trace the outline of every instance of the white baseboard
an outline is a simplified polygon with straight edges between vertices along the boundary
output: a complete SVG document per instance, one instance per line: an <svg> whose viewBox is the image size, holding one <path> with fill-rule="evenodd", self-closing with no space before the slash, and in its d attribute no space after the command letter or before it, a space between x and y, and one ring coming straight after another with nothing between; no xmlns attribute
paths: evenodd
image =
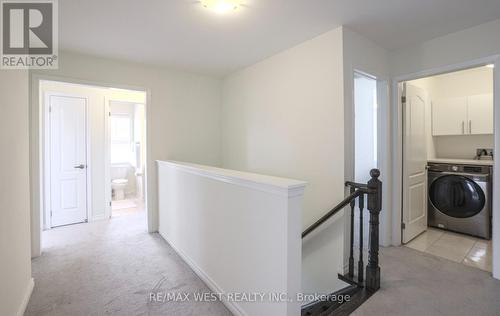
<svg viewBox="0 0 500 316"><path fill-rule="evenodd" d="M216 282L209 277L196 263L183 252L172 243L160 232L159 234L176 252L188 265L209 288L215 293L224 295L228 294L218 286ZM247 316L247 315L240 306L237 302L229 301L222 300L221 302L235 315L240 316Z"/></svg>
<svg viewBox="0 0 500 316"><path fill-rule="evenodd" d="M17 316L23 316L25 312L32 293L34 288L34 280L35 279L31 278L26 289L23 299L20 306L18 310Z"/></svg>

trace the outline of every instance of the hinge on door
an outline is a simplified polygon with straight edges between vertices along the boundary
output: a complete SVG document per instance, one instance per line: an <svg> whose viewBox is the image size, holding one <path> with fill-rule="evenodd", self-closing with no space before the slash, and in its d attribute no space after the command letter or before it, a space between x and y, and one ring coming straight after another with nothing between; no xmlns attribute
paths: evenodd
<svg viewBox="0 0 500 316"><path fill-rule="evenodd" d="M406 226L404 222L401 223L401 228L404 229L406 228Z"/></svg>
<svg viewBox="0 0 500 316"><path fill-rule="evenodd" d="M111 116L111 112L108 112L108 115Z"/></svg>
<svg viewBox="0 0 500 316"><path fill-rule="evenodd" d="M50 216L52 219L52 210L50 210Z"/></svg>
<svg viewBox="0 0 500 316"><path fill-rule="evenodd" d="M53 112L52 111L52 107L50 105L49 107L49 113Z"/></svg>
<svg viewBox="0 0 500 316"><path fill-rule="evenodd" d="M401 98L401 102L404 103L406 103L406 96L402 96Z"/></svg>
<svg viewBox="0 0 500 316"><path fill-rule="evenodd" d="M112 202L110 200L109 205L110 206L112 206Z"/></svg>

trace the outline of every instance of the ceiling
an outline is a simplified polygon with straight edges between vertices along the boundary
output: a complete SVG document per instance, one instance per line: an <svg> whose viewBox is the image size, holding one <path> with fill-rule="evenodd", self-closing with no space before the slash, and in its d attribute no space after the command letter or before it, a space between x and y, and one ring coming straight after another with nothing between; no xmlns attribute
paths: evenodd
<svg viewBox="0 0 500 316"><path fill-rule="evenodd" d="M219 15L205 9L195 0L66 0L59 1L60 49L150 64L167 66L190 71L221 76L250 65L274 54L341 25L345 25L389 50L396 49L500 18L500 1L496 0L257 0L244 0L245 6L227 15Z"/></svg>

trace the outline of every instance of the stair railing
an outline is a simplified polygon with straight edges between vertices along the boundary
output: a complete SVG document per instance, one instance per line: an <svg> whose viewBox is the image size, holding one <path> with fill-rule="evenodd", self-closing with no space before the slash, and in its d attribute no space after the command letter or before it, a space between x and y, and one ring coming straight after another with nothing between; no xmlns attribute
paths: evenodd
<svg viewBox="0 0 500 316"><path fill-rule="evenodd" d="M342 276L342 279L358 286L363 286L369 291L377 291L380 287L379 247L379 215L381 211L382 201L382 182L378 179L381 172L377 169L372 169L370 172L371 179L365 184L352 182L347 182L344 184L350 188L350 193L347 197L331 210L306 229L302 234L302 238L307 236L338 212L348 205L350 206L350 244L348 272L346 276ZM365 204L365 195L367 195L367 208L370 216L369 223L368 262L365 271L363 259L363 216ZM359 215L360 219L359 226L359 250L357 282L354 279L354 237L355 213L356 199L358 199Z"/></svg>

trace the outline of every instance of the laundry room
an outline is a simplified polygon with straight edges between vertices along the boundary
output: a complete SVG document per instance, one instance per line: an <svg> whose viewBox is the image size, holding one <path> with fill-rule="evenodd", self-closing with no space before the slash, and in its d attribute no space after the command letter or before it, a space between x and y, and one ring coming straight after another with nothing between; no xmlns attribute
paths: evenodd
<svg viewBox="0 0 500 316"><path fill-rule="evenodd" d="M494 136L493 121L493 64L409 81L403 83L402 96L403 185L402 240L404 245L419 251L472 267L491 272L492 266L492 183Z"/></svg>

